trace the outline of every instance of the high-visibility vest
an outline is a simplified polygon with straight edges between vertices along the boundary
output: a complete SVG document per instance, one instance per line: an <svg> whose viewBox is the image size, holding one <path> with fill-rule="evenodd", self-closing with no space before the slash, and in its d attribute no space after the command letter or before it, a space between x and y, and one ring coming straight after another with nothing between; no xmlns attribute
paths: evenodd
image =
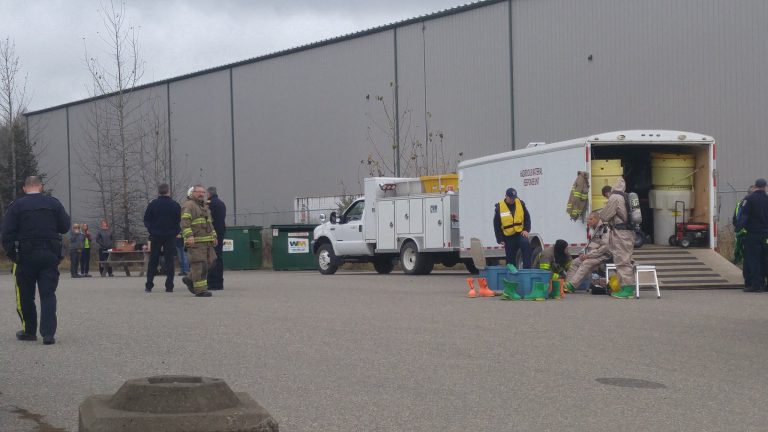
<svg viewBox="0 0 768 432"><path fill-rule="evenodd" d="M504 236L511 236L523 231L524 227L524 213L521 201L516 197L514 203L515 207L515 211L513 216L505 200L501 200L499 203L499 209L501 222L501 226Z"/></svg>

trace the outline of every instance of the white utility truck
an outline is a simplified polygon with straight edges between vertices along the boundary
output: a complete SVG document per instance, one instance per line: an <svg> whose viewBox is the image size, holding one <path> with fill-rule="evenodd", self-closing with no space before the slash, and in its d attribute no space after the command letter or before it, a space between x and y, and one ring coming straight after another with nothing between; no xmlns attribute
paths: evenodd
<svg viewBox="0 0 768 432"><path fill-rule="evenodd" d="M496 242L492 221L494 205L503 198L506 188L514 187L528 208L532 221L530 239L534 254L559 239L567 240L572 255L578 254L588 242L588 230L584 221L590 209L601 208L605 201L599 190L605 185L612 185L618 175L625 178L628 192L637 192L643 215L642 231L656 243L667 244L676 233L676 223L686 220L708 225L708 232L695 234L706 237L699 243L715 249L717 228L715 143L712 137L690 132L659 130L631 130L606 133L551 144L531 143L527 148L464 161L458 165L458 191L454 193L425 193L419 178L369 178L365 180L363 198L356 200L338 217L332 213L329 221L315 227L313 247L321 274L332 274L345 262L372 262L379 273L389 273L398 258L406 274L428 274L435 263L451 266L463 261L471 272L476 271L469 255L470 239L481 239L488 261L498 261L504 257L504 248ZM566 210L572 187L580 171L586 173L590 188L582 217L572 220Z"/></svg>
<svg viewBox="0 0 768 432"><path fill-rule="evenodd" d="M459 262L459 230L456 221L458 210L458 195L451 193L425 193L420 178L373 177L364 179L364 198L356 199L339 217L334 212L330 214L330 220L315 228L313 248L316 255L319 271L324 274L333 274L343 262L372 262L377 272L388 273L392 271L397 258L406 274L429 274L436 262L451 267ZM325 219L321 214L321 221Z"/></svg>

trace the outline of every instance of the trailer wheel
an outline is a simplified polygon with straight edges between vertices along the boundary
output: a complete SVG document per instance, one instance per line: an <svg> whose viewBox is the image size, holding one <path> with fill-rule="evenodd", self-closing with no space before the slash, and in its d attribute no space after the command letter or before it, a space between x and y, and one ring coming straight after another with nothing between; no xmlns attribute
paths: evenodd
<svg viewBox="0 0 768 432"><path fill-rule="evenodd" d="M373 261L373 266L377 273L382 274L387 274L391 273L394 267L393 259L385 257L386 258L378 258Z"/></svg>
<svg viewBox="0 0 768 432"><path fill-rule="evenodd" d="M410 275L417 275L430 273L434 264L427 255L419 252L416 244L412 241L408 241L401 247L400 261L404 273Z"/></svg>
<svg viewBox="0 0 768 432"><path fill-rule="evenodd" d="M330 275L335 273L338 269L338 263L331 244L325 243L320 246L316 255L317 266L320 273L324 275Z"/></svg>
<svg viewBox="0 0 768 432"><path fill-rule="evenodd" d="M669 237L668 242L670 246L677 246L677 242L676 235L675 236L674 234Z"/></svg>
<svg viewBox="0 0 768 432"><path fill-rule="evenodd" d="M690 247L692 242L690 238L686 237L685 237L681 240L680 245L681 247L686 248Z"/></svg>
<svg viewBox="0 0 768 432"><path fill-rule="evenodd" d="M536 246L532 251L532 255L531 266L532 269L538 269L540 265L540 256L542 252L542 248L540 246ZM522 255L521 253L520 258L522 260ZM523 268L521 264L521 267L517 267L519 268Z"/></svg>

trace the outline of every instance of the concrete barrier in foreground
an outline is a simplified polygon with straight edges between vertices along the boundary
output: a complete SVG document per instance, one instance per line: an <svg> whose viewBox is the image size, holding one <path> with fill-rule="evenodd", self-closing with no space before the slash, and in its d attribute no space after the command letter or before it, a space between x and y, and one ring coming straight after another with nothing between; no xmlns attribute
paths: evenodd
<svg viewBox="0 0 768 432"><path fill-rule="evenodd" d="M114 395L94 395L87 398L79 407L79 432L278 432L278 424L265 409L244 392L236 393L221 379L191 376L173 376L169 375L127 380Z"/></svg>

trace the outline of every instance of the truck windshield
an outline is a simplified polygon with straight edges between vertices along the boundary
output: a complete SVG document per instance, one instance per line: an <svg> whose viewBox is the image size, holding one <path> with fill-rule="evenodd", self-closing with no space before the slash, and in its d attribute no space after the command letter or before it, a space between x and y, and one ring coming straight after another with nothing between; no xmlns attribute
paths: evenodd
<svg viewBox="0 0 768 432"><path fill-rule="evenodd" d="M363 214L365 201L358 201L350 206L345 213L345 218L347 222L361 220Z"/></svg>

